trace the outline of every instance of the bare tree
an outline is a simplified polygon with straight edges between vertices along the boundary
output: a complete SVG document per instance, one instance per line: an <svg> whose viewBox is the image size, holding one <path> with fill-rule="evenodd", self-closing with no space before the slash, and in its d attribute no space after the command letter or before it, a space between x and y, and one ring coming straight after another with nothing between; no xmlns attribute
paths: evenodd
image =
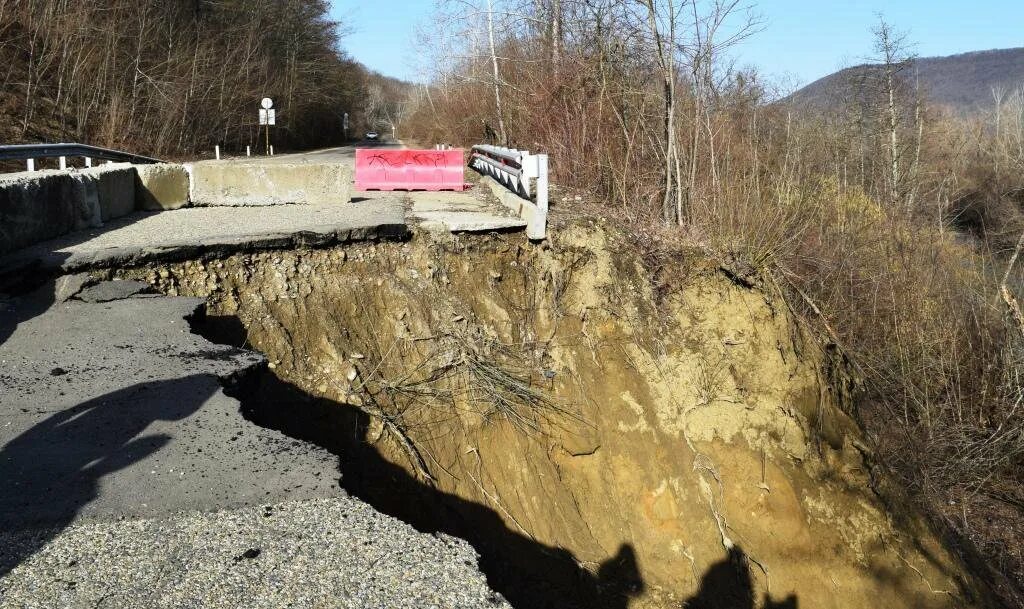
<svg viewBox="0 0 1024 609"><path fill-rule="evenodd" d="M661 79L663 106L662 116L664 145L663 155L664 191L662 206L662 217L666 224L681 222L683 217L680 166L677 144L676 121L676 65L675 61L677 42L676 36L677 28L678 8L675 0L667 0L664 4L656 3L656 0L642 0L647 10L647 22Z"/></svg>
<svg viewBox="0 0 1024 609"><path fill-rule="evenodd" d="M901 78L903 73L912 63L914 56L909 50L906 34L896 30L879 15L878 23L873 30L875 58L883 70L885 102L885 120L887 138L888 192L888 201L891 207L895 208L901 204L905 189L906 174L903 167L904 163L901 138L901 125L903 121L899 99L901 92ZM917 118L921 119L918 111Z"/></svg>

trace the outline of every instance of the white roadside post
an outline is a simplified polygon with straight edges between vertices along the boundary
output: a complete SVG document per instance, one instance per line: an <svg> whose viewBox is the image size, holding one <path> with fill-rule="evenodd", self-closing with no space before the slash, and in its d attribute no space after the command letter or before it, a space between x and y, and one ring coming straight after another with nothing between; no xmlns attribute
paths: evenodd
<svg viewBox="0 0 1024 609"><path fill-rule="evenodd" d="M35 171L35 164L34 159L30 158L28 159L27 160L27 171L31 172Z"/></svg>
<svg viewBox="0 0 1024 609"><path fill-rule="evenodd" d="M59 169L63 171L67 169L67 161L65 156L60 156L59 159Z"/></svg>
<svg viewBox="0 0 1024 609"><path fill-rule="evenodd" d="M86 168L91 168L92 166L92 158L90 157L84 157L84 163Z"/></svg>
<svg viewBox="0 0 1024 609"><path fill-rule="evenodd" d="M221 159L220 149L219 145L215 145L215 157L216 161Z"/></svg>
<svg viewBox="0 0 1024 609"><path fill-rule="evenodd" d="M247 145L246 148L246 155L247 157L251 157L251 146Z"/></svg>

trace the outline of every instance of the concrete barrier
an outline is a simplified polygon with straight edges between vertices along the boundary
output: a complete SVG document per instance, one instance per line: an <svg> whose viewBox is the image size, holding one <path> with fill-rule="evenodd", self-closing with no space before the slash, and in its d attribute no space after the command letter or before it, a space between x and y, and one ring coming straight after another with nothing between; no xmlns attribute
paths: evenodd
<svg viewBox="0 0 1024 609"><path fill-rule="evenodd" d="M145 211L155 211L172 210L187 206L190 202L189 198L190 182L189 174L184 166L176 164L162 164L140 165L135 166L136 174L135 188L136 208Z"/></svg>
<svg viewBox="0 0 1024 609"><path fill-rule="evenodd" d="M187 166L191 179L190 201L197 206L255 206L289 204L343 204L349 201L352 184L352 169L350 165L338 163L248 163L208 161Z"/></svg>
<svg viewBox="0 0 1024 609"><path fill-rule="evenodd" d="M79 182L84 190L83 196L96 200L90 204L99 209L101 222L124 216L135 211L135 183L136 175L134 167L129 163L108 165L84 169L70 173L71 178Z"/></svg>
<svg viewBox="0 0 1024 609"><path fill-rule="evenodd" d="M101 226L104 222L127 215L137 210L150 211L172 210L191 204L211 206L253 206L295 203L304 204L344 204L349 202L352 177L351 166L340 163L264 163L204 162L191 165L163 164L145 165L113 164L79 170L26 172L0 175L0 255L76 231Z"/></svg>
<svg viewBox="0 0 1024 609"><path fill-rule="evenodd" d="M135 206L135 176L133 168L126 164L116 164L78 171L42 171L0 175L0 254L8 252L79 230L101 226L103 221L122 216L132 212Z"/></svg>

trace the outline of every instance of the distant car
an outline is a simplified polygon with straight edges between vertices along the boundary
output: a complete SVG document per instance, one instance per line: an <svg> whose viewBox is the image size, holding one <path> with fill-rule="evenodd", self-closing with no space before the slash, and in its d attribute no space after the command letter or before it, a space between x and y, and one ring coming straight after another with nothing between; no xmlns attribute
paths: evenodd
<svg viewBox="0 0 1024 609"><path fill-rule="evenodd" d="M379 140L379 135L378 133L374 131L370 131L370 132L365 133L365 139L371 141L375 141Z"/></svg>

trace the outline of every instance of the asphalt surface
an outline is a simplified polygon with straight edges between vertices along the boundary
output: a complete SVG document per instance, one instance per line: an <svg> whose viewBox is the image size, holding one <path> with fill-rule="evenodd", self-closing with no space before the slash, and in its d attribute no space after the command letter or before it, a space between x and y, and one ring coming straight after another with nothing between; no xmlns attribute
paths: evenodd
<svg viewBox="0 0 1024 609"><path fill-rule="evenodd" d="M0 415L0 475L5 491L0 496L0 530L63 523L82 518L116 518L150 516L197 509L212 509L288 499L331 496L337 483L330 477L336 461L330 454L311 447L296 450L290 437L246 423L239 412L239 402L224 394L223 383L252 371L264 361L261 354L214 344L191 332L186 318L204 305L199 299L139 295L121 300L91 303L74 300L49 306L42 314L30 315L52 293L47 286L30 297L9 304L0 336L6 338L0 348L0 382L5 386Z"/></svg>
<svg viewBox="0 0 1024 609"><path fill-rule="evenodd" d="M446 536L428 537L356 500L344 497L261 506L213 513L191 513L173 518L83 524L71 527L0 582L0 606L48 609L59 607L120 608L219 608L274 609L289 608L508 608L507 601L490 591L476 567L477 556L467 542ZM6 546L25 543L25 535L0 534L0 542Z"/></svg>
<svg viewBox="0 0 1024 609"><path fill-rule="evenodd" d="M75 233L16 252L0 259L0 274L27 268L73 272L82 269L136 264L155 259L177 259L211 253L226 255L242 250L294 247L298 245L324 246L364 239L403 236L407 231L404 205L400 198L389 198L343 205L284 205L261 207L196 207L164 212L137 212L109 222L103 228Z"/></svg>
<svg viewBox="0 0 1024 609"><path fill-rule="evenodd" d="M73 276L22 297L0 301L0 481L0 607L467 607L504 606L488 589L473 552L464 542L424 535L346 495L338 483L337 457L325 451L246 421L229 389L265 364L259 353L211 343L191 331L187 319L202 307L202 300L141 294L135 282L110 282L92 286Z"/></svg>
<svg viewBox="0 0 1024 609"><path fill-rule="evenodd" d="M257 161L263 163L291 163L354 162L356 148L374 148L399 149L405 147L402 143L389 140L377 141L368 141L364 140L349 145L295 153L277 154L273 156L233 157L225 160L232 162L240 162L247 163Z"/></svg>

